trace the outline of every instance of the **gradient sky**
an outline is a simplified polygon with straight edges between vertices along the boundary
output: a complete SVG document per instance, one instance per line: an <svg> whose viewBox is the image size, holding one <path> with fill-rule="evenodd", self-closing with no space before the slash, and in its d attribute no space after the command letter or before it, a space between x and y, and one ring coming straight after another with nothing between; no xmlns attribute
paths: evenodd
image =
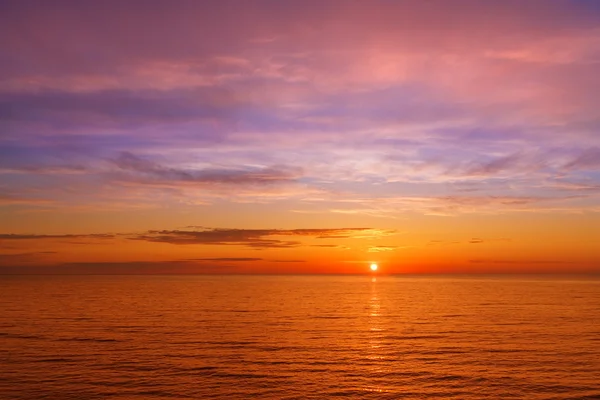
<svg viewBox="0 0 600 400"><path fill-rule="evenodd" d="M199 1L175 0L63 1L1 0L0 11L0 273L337 273L368 272L369 262L378 262L383 273L477 272L600 272L600 2L594 0L402 1Z"/></svg>

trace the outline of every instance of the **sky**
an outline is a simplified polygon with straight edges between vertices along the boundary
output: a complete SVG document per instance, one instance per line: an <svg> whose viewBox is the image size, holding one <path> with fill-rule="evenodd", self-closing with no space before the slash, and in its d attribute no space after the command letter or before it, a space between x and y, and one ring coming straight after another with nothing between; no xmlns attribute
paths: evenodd
<svg viewBox="0 0 600 400"><path fill-rule="evenodd" d="M368 273L371 262L379 264L379 273L467 273L600 272L600 4L591 0L557 1L553 0L301 1L87 0L67 1L1 0L0 11L0 274L322 273Z"/></svg>

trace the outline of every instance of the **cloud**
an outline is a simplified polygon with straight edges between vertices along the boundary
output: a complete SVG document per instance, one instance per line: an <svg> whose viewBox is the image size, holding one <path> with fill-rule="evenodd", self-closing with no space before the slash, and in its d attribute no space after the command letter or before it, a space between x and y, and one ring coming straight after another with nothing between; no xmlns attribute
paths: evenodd
<svg viewBox="0 0 600 400"><path fill-rule="evenodd" d="M117 236L113 234L50 234L0 234L0 240L34 240L57 239L112 239Z"/></svg>
<svg viewBox="0 0 600 400"><path fill-rule="evenodd" d="M479 244L483 243L500 242L510 242L513 241L509 238L485 238L487 239L479 238L473 238L468 241L469 244Z"/></svg>
<svg viewBox="0 0 600 400"><path fill-rule="evenodd" d="M557 260L526 260L504 259L473 259L468 261L471 263L480 264L519 264L523 265L532 264L577 264L573 261Z"/></svg>
<svg viewBox="0 0 600 400"><path fill-rule="evenodd" d="M171 230L153 231L130 238L136 240L183 245L203 244L208 245L236 245L259 249L264 248L290 248L302 246L302 242L297 240L281 239L281 237L335 237L342 233L346 233L345 237L363 237L367 234L371 237L377 237L388 233L390 231L382 231L369 228L297 229L288 230L280 229L236 229L206 228L202 230Z"/></svg>
<svg viewBox="0 0 600 400"><path fill-rule="evenodd" d="M492 239L486 238L487 239L479 238L472 238L465 242L457 241L435 240L431 240L427 242L426 246L436 246L449 245L464 244L462 243L471 244L479 244L495 242L509 242L512 240L508 238L490 238Z"/></svg>
<svg viewBox="0 0 600 400"><path fill-rule="evenodd" d="M385 252L394 251L400 247L397 246L372 246L374 247L369 247L367 251L370 252Z"/></svg>
<svg viewBox="0 0 600 400"><path fill-rule="evenodd" d="M263 260L262 258L242 257L219 257L217 258L195 258L184 260L187 261L203 261L224 262L248 262L259 261Z"/></svg>
<svg viewBox="0 0 600 400"><path fill-rule="evenodd" d="M566 164L564 167L568 170L595 170L600 169L600 148L596 147L587 149L574 159Z"/></svg>
<svg viewBox="0 0 600 400"><path fill-rule="evenodd" d="M494 159L493 160L481 163L477 163L470 166L463 173L468 176L485 176L494 175L507 170L514 168L518 166L522 158L522 156L518 154L513 154L511 155Z"/></svg>
<svg viewBox="0 0 600 400"><path fill-rule="evenodd" d="M477 194L471 195L460 194L443 196L392 196L380 195L373 188L369 194L355 192L334 195L324 198L315 199L310 203L305 202L306 209L293 211L305 213L345 213L363 215L375 215L391 218L413 213L441 216L458 216L466 214L499 214L511 212L556 212L563 213L572 212L593 211L597 209L595 199L585 192L565 194L558 192L551 192L536 196L510 196ZM355 207L360 204L360 208Z"/></svg>
<svg viewBox="0 0 600 400"><path fill-rule="evenodd" d="M194 170L186 170L173 168L169 168L148 160L140 158L128 152L121 152L118 157L111 161L122 170L140 173L138 182L148 182L147 177L151 180L156 180L170 182L183 182L205 184L228 184L232 185L257 184L269 184L292 181L301 176L302 169L285 166L275 166L263 168L256 168L241 170L212 169Z"/></svg>
<svg viewBox="0 0 600 400"><path fill-rule="evenodd" d="M33 252L11 253L0 253L0 263L16 263L38 261L49 256L47 255L58 254L54 251L39 251L37 252Z"/></svg>
<svg viewBox="0 0 600 400"><path fill-rule="evenodd" d="M543 184L548 187L567 191L586 192L593 192L600 191L600 183L575 181L557 180L556 180Z"/></svg>
<svg viewBox="0 0 600 400"><path fill-rule="evenodd" d="M130 261L86 262L71 262L42 265L38 263L43 260L44 255L52 254L55 252L38 252L36 253L28 253L16 254L12 257L3 257L6 255L0 255L0 271L0 275L5 274L79 275L126 275L149 274L212 274L235 273L276 272L268 267L260 266L249 269L237 263L247 261L252 262L262 260L254 258L225 258L151 261L145 260ZM304 260L268 260L269 263L304 263Z"/></svg>
<svg viewBox="0 0 600 400"><path fill-rule="evenodd" d="M176 123L214 119L227 121L235 116L237 107L242 106L234 94L224 88L208 87L173 91L167 99L159 92L148 90L139 91L123 89L106 90L87 92L72 92L58 89L17 92L0 90L0 107L5 111L3 117L6 122L54 121L61 124L63 129L71 130L81 125L107 128L126 127L132 124L167 123Z"/></svg>
<svg viewBox="0 0 600 400"><path fill-rule="evenodd" d="M442 246L449 245L460 244L460 242L458 241L454 241L436 240L429 240L431 241L427 242L426 246Z"/></svg>
<svg viewBox="0 0 600 400"><path fill-rule="evenodd" d="M83 174L87 172L87 168L83 166L75 165L27 165L29 166L18 167L0 168L0 174L36 174L45 175L68 174Z"/></svg>
<svg viewBox="0 0 600 400"><path fill-rule="evenodd" d="M53 203L53 201L46 199L27 198L25 197L10 195L4 195L0 194L0 205L17 205L40 206L45 206L49 205Z"/></svg>
<svg viewBox="0 0 600 400"><path fill-rule="evenodd" d="M0 234L0 241L4 242L13 241L46 241L57 240L65 243L78 244L93 244L102 243L102 240L120 238L128 240L134 240L181 245L229 245L244 246L255 249L274 248L292 248L306 245L298 238L356 238L369 239L386 236L395 233L391 230L382 230L370 228L326 228L304 229L235 229L192 227L194 230L152 230L145 233L91 234ZM263 260L262 258L252 257L210 257L206 258L191 258L183 261L196 262L250 262ZM336 245L315 245L321 247L344 247Z"/></svg>
<svg viewBox="0 0 600 400"><path fill-rule="evenodd" d="M186 274L225 273L240 272L233 266L210 263L201 263L182 260L148 261L138 261L122 262L118 261L112 262L72 262L49 265L0 265L0 274L42 274L65 275L113 275L158 274Z"/></svg>

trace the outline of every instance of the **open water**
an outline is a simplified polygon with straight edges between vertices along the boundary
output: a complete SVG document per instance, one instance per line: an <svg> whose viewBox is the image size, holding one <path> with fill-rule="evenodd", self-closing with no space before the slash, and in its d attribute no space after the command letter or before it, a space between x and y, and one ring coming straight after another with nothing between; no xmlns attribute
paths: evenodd
<svg viewBox="0 0 600 400"><path fill-rule="evenodd" d="M319 399L340 397L362 399L600 399L600 280L582 277L461 277L319 276L0 276L0 399L251 399Z"/></svg>

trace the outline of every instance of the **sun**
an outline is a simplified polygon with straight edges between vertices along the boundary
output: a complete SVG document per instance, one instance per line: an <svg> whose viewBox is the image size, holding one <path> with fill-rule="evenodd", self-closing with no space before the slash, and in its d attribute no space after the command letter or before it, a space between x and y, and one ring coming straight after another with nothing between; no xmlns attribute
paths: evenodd
<svg viewBox="0 0 600 400"><path fill-rule="evenodd" d="M377 271L378 267L379 266L375 263L371 263L370 268L370 270L374 272Z"/></svg>

